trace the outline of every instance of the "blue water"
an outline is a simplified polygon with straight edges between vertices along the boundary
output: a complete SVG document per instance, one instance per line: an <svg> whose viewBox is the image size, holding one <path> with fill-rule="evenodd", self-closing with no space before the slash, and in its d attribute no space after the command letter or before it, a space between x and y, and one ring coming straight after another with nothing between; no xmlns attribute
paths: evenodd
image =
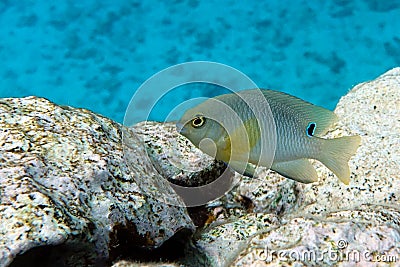
<svg viewBox="0 0 400 267"><path fill-rule="evenodd" d="M23 1L1 0L0 5L0 97L18 97L32 95L45 97L59 104L87 108L121 122L126 108L133 93L144 81L157 72L174 64L196 60L209 60L227 64L245 73L261 87L284 91L330 109L334 108L339 98L357 83L372 79L391 68L400 65L400 0L336 1L201 1L197 0L175 1L124 1L120 0L104 1L91 0L69 1ZM154 116L164 116L167 109L160 107ZM179 99L179 93L174 99Z"/></svg>

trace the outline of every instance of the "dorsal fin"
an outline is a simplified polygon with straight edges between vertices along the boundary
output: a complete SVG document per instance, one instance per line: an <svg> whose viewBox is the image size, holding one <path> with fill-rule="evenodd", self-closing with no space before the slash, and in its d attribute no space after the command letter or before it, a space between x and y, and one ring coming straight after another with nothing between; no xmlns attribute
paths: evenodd
<svg viewBox="0 0 400 267"><path fill-rule="evenodd" d="M282 92L270 90L261 90L271 106L271 110L274 105L276 109L285 106L289 110L293 111L293 116L299 117L299 122L304 127L305 132L310 123L315 123L315 129L313 133L316 136L321 136L325 134L328 130L331 125L337 121L337 115L331 111L321 107L312 104L299 98L290 95Z"/></svg>

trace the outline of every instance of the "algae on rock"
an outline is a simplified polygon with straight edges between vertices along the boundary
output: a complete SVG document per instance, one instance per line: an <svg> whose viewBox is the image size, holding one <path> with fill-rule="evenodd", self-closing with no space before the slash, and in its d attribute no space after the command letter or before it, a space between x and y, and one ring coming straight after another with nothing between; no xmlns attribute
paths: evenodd
<svg viewBox="0 0 400 267"><path fill-rule="evenodd" d="M20 254L39 246L54 245L68 245L83 249L79 257L94 263L98 257L105 259L120 245L118 232L127 233L137 246L158 247L173 236L178 236L186 245L185 253L179 262L187 265L238 266L283 266L300 264L322 266L358 264L364 265L385 255L388 263L400 262L400 68L396 68L372 81L358 85L340 100L335 110L340 119L325 138L357 134L362 137L362 143L356 154L350 161L351 181L348 186L343 184L321 163L314 161L320 181L310 184L301 184L285 178L269 170L258 168L258 179L249 179L236 174L233 181L242 180L230 192L203 208L210 217L191 239L186 238L194 231L194 225L178 196L172 191L170 182L190 186L203 185L213 181L225 167L202 154L187 140L176 133L172 124L146 122L129 129L85 110L57 106L44 99L32 97L20 99L0 99L0 237L0 265L7 265ZM137 260L117 262L115 266L137 266ZM328 257L330 251L336 258Z"/></svg>
<svg viewBox="0 0 400 267"><path fill-rule="evenodd" d="M130 130L110 120L86 110L58 106L42 98L29 97L25 98L0 98L0 266L7 266L19 255L37 247L62 245L59 252L67 257L53 263L79 266L108 261L110 253L119 245L120 233L128 234L124 238L139 247L159 247L178 232L189 235L193 232L194 226L182 203L176 198L180 206L169 205L150 196L157 194L175 194L164 178L159 175L151 162L147 160L147 152L142 143ZM139 187L137 181L146 178L148 187ZM122 142L122 131L129 136L130 142ZM79 250L68 256L66 248ZM125 162L124 155L129 155L129 160Z"/></svg>

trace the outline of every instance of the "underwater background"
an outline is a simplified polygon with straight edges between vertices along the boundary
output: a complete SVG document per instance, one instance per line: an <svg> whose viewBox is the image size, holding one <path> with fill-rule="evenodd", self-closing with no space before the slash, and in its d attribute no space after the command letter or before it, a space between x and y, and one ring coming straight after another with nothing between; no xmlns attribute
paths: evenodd
<svg viewBox="0 0 400 267"><path fill-rule="evenodd" d="M283 91L330 109L334 108L338 100L353 86L363 81L373 79L380 74L400 64L400 1L393 0L323 1L200 1L196 0L174 1L125 1L121 0L105 1L86 0L74 1L22 1L0 0L0 97L20 97L32 95L44 97L59 104L90 109L119 122L123 121L124 113L135 90L146 80L159 71L178 63L201 60L219 62L234 67L246 74L261 87ZM169 112L170 105L167 100L164 105L160 105L150 119L159 120ZM191 97L178 93L172 97L176 100Z"/></svg>

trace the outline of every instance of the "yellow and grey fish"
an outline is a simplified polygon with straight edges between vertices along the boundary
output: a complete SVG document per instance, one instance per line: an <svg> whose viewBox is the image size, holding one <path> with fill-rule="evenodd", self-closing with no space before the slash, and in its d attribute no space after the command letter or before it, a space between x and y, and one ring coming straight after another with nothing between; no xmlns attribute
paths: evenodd
<svg viewBox="0 0 400 267"><path fill-rule="evenodd" d="M236 171L251 177L255 170L249 163L269 168L288 178L305 183L310 183L318 180L317 173L308 159L315 159L321 162L333 172L343 183L348 184L350 180L349 160L355 153L360 143L360 136L348 136L332 139L325 139L321 138L332 124L337 121L337 117L333 112L302 100L298 98L278 91L254 89L218 96L207 100L191 109L187 110L177 124L177 130L205 153L225 162Z"/></svg>

